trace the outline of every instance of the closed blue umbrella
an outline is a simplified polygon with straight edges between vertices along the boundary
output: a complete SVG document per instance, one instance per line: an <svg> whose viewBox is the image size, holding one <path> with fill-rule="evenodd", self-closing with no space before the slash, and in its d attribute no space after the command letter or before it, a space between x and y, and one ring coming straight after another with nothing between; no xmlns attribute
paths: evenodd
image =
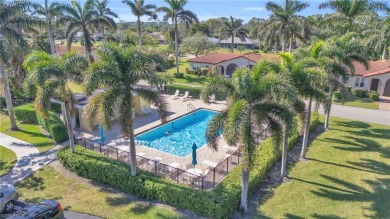
<svg viewBox="0 0 390 219"><path fill-rule="evenodd" d="M197 147L195 143L195 141L192 147L192 165L194 165L194 172L195 170L195 166L197 163L197 155L196 153Z"/></svg>
<svg viewBox="0 0 390 219"><path fill-rule="evenodd" d="M102 124L99 124L98 128L99 130L100 139L100 143L104 143L106 138L105 137L105 132L103 127Z"/></svg>

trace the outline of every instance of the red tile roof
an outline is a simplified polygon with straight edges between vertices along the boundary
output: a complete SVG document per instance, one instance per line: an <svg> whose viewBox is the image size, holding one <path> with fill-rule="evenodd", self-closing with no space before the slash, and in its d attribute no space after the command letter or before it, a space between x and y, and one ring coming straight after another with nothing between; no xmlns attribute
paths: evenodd
<svg viewBox="0 0 390 219"><path fill-rule="evenodd" d="M387 61L382 60L380 61L370 61L369 64L369 68L367 71L365 68L362 64L358 63L354 64L355 68L355 75L367 77L370 76L383 74L388 73L390 73L390 63Z"/></svg>
<svg viewBox="0 0 390 219"><path fill-rule="evenodd" d="M250 60L254 62L258 62L262 57L260 54L248 53L244 54L224 53L213 53L194 58L188 60L188 62L205 63L209 64L213 64L213 65L226 61L242 57Z"/></svg>

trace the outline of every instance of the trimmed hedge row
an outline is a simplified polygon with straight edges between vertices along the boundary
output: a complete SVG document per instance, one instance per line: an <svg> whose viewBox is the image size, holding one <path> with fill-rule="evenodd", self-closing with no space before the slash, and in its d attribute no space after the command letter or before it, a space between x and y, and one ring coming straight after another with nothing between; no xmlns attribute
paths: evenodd
<svg viewBox="0 0 390 219"><path fill-rule="evenodd" d="M176 207L189 209L201 215L212 218L230 218L239 205L241 190L241 171L240 165L232 170L219 185L212 190L208 191L202 191L193 189L176 183L167 179L139 170L136 177L131 176L129 165L108 158L96 152L77 146L76 153L72 154L68 149L64 148L59 151L57 155L61 163L70 170L75 172L79 175L96 181L110 185L125 192L144 198L161 201ZM281 156L280 149L276 149L272 144L272 139L268 138L256 150L256 154L255 163L250 175L249 196L254 190L264 179L267 175L270 169ZM289 148L293 147L296 142L300 139L297 130L289 137ZM311 130L315 129L319 123L319 118L318 113L313 113L311 124Z"/></svg>
<svg viewBox="0 0 390 219"><path fill-rule="evenodd" d="M200 87L196 87L181 85L174 84L170 84L166 86L166 93L169 94L173 95L175 92L177 88L179 90L184 94L185 91L189 91L189 95L193 97L194 98L200 98Z"/></svg>
<svg viewBox="0 0 390 219"><path fill-rule="evenodd" d="M19 106L18 106L14 108L14 113L17 120L24 123L31 124L36 124L38 123L36 113L34 106L34 104L27 104Z"/></svg>
<svg viewBox="0 0 390 219"><path fill-rule="evenodd" d="M68 140L67 128L60 118L54 113L53 112L49 112L49 118L45 120L42 118L38 116L37 117L38 124L42 126L45 130L49 132L55 142L60 143L64 142L64 141Z"/></svg>

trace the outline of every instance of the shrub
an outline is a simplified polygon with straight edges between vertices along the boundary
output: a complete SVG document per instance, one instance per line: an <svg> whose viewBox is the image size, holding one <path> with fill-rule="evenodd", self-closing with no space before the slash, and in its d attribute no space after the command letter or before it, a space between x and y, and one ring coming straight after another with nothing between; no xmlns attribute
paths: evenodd
<svg viewBox="0 0 390 219"><path fill-rule="evenodd" d="M257 49L255 49L251 52L254 53L259 53L259 50Z"/></svg>
<svg viewBox="0 0 390 219"><path fill-rule="evenodd" d="M174 77L177 78L183 78L184 77L184 73L174 73Z"/></svg>
<svg viewBox="0 0 390 219"><path fill-rule="evenodd" d="M369 94L367 90L356 89L353 91L356 97L364 98L368 98L369 96Z"/></svg>
<svg viewBox="0 0 390 219"><path fill-rule="evenodd" d="M208 72L209 74L209 69L207 68L201 68L200 71L201 75L206 76L207 76Z"/></svg>
<svg viewBox="0 0 390 219"><path fill-rule="evenodd" d="M96 152L84 148L80 146L76 146L76 153L71 153L67 148L62 148L57 155L61 163L67 168L81 176L103 183L110 185L120 190L142 198L147 198L153 200L159 200L176 207L189 209L201 215L211 218L230 218L239 204L241 191L241 165L239 165L230 172L221 183L212 190L208 191L202 191L193 189L144 171L139 170L136 177L131 176L129 165L106 157ZM272 143L272 139L270 138L263 142L261 146L256 149L255 163L250 175L249 189L248 194L252 194L255 188L264 180L274 163L281 157L281 153L276 150ZM319 123L318 113L313 113L311 121L311 130L315 129ZM290 148L298 141L299 137L296 130L290 137L289 144Z"/></svg>
<svg viewBox="0 0 390 219"><path fill-rule="evenodd" d="M51 112L49 112L49 117L48 119L44 119L38 116L37 118L39 125L41 125L45 130L49 132L55 142L60 143L64 142L64 141L68 140L68 136L66 127L64 123L62 121L55 113Z"/></svg>
<svg viewBox="0 0 390 219"><path fill-rule="evenodd" d="M343 95L340 91L336 91L335 93L334 91L334 99L337 101L341 101L343 99Z"/></svg>
<svg viewBox="0 0 390 219"><path fill-rule="evenodd" d="M193 97L194 98L200 98L200 87L194 87L182 85L170 84L166 86L166 93L169 94L173 95L177 89L181 91L181 93L184 93L184 91L189 91L189 95Z"/></svg>
<svg viewBox="0 0 390 219"><path fill-rule="evenodd" d="M379 101L379 93L374 91L371 91L369 94L369 99L373 101Z"/></svg>
<svg viewBox="0 0 390 219"><path fill-rule="evenodd" d="M198 74L198 71L196 70L190 70L190 69L185 73L189 74L193 74L194 75Z"/></svg>
<svg viewBox="0 0 390 219"><path fill-rule="evenodd" d="M16 119L21 122L29 124L36 124L38 123L36 113L34 106L34 104L26 104L14 108L14 111Z"/></svg>

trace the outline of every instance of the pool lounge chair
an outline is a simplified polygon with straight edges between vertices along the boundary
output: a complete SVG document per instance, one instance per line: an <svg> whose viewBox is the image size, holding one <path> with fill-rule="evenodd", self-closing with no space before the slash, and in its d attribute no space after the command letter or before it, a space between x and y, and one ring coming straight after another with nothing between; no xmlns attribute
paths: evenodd
<svg viewBox="0 0 390 219"><path fill-rule="evenodd" d="M180 98L183 100L183 101L188 99L189 97L189 91L185 91L185 93L183 97Z"/></svg>
<svg viewBox="0 0 390 219"><path fill-rule="evenodd" d="M179 97L179 92L180 92L177 88L174 95L172 95L172 99L178 99Z"/></svg>
<svg viewBox="0 0 390 219"><path fill-rule="evenodd" d="M213 95L209 96L209 101L211 102L215 102L216 100L216 95L215 94L211 94Z"/></svg>
<svg viewBox="0 0 390 219"><path fill-rule="evenodd" d="M233 146L223 145L222 148L228 151L235 151L239 148L237 147Z"/></svg>
<svg viewBox="0 0 390 219"><path fill-rule="evenodd" d="M143 114L145 115L151 112L152 111L150 107L146 106L143 106L141 109Z"/></svg>

